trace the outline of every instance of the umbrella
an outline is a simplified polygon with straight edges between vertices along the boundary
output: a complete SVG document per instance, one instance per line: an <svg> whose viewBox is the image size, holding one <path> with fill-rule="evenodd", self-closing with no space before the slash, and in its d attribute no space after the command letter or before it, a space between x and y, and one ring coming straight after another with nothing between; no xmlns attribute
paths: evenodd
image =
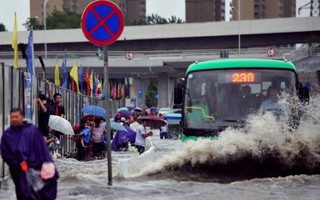
<svg viewBox="0 0 320 200"><path fill-rule="evenodd" d="M134 109L134 106L131 102L128 106L127 104L127 108L130 110Z"/></svg>
<svg viewBox="0 0 320 200"><path fill-rule="evenodd" d="M50 115L49 122L48 124L53 130L61 132L67 135L74 135L74 132L72 127L69 121L59 116L54 115Z"/></svg>
<svg viewBox="0 0 320 200"><path fill-rule="evenodd" d="M161 127L166 125L166 122L159 117L157 116L142 116L137 119L137 123L138 122L141 124L144 119L148 120L148 124L147 126L151 127L153 129L159 129Z"/></svg>
<svg viewBox="0 0 320 200"><path fill-rule="evenodd" d="M99 116L105 118L106 116L106 110L104 108L97 106L90 105L88 106L87 106L81 109L82 112L90 115Z"/></svg>
<svg viewBox="0 0 320 200"><path fill-rule="evenodd" d="M111 147L112 147L112 150L117 151L119 150L119 146L118 145L122 143L126 143L129 142L134 143L135 141L136 136L136 132L130 128L130 127L126 125L125 127L126 131L118 131L113 139Z"/></svg>
<svg viewBox="0 0 320 200"><path fill-rule="evenodd" d="M133 109L135 110L134 111L138 112L142 112L142 109L138 107L137 107Z"/></svg>
<svg viewBox="0 0 320 200"><path fill-rule="evenodd" d="M119 112L123 110L129 111L127 110L130 110L126 107L122 107L118 109L117 108L117 112Z"/></svg>
<svg viewBox="0 0 320 200"><path fill-rule="evenodd" d="M110 122L110 125L111 129L119 131L127 131L127 130L122 124L115 122ZM103 125L106 126L106 122L104 122Z"/></svg>
<svg viewBox="0 0 320 200"><path fill-rule="evenodd" d="M90 115L85 115L84 118L88 120L102 119L104 119L104 118L100 116Z"/></svg>
<svg viewBox="0 0 320 200"><path fill-rule="evenodd" d="M123 116L126 120L130 119L131 113L127 110L122 110L118 112L118 115L121 119Z"/></svg>

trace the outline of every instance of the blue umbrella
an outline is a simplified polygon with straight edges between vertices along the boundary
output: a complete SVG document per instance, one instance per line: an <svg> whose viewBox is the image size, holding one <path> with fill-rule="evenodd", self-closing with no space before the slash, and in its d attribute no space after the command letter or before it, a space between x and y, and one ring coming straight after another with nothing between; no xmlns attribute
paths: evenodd
<svg viewBox="0 0 320 200"><path fill-rule="evenodd" d="M81 109L82 112L86 114L97 116L104 117L106 117L106 110L104 108L97 106L90 105L88 106L87 106Z"/></svg>
<svg viewBox="0 0 320 200"><path fill-rule="evenodd" d="M126 107L122 107L118 109L117 108L117 112L119 112L123 110L129 111L127 110L130 110Z"/></svg>
<svg viewBox="0 0 320 200"><path fill-rule="evenodd" d="M127 131L127 129L121 124L116 122L112 122L111 120L110 125L111 129L119 131ZM106 126L106 122L104 122L103 125Z"/></svg>
<svg viewBox="0 0 320 200"><path fill-rule="evenodd" d="M127 106L128 110L130 111L134 109L134 106Z"/></svg>
<svg viewBox="0 0 320 200"><path fill-rule="evenodd" d="M111 129L117 130L120 131L128 131L126 129L122 124L114 122L110 122Z"/></svg>

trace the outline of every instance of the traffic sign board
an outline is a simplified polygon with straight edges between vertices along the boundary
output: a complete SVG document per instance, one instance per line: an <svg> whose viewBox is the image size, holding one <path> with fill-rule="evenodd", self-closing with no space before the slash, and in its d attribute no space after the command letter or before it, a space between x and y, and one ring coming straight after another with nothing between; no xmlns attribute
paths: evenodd
<svg viewBox="0 0 320 200"><path fill-rule="evenodd" d="M127 60L131 60L135 57L134 56L133 52L129 51L128 51L125 56L125 57Z"/></svg>
<svg viewBox="0 0 320 200"><path fill-rule="evenodd" d="M273 48L269 48L267 51L268 58L269 57L273 57L275 53L275 50Z"/></svg>
<svg viewBox="0 0 320 200"><path fill-rule="evenodd" d="M124 26L124 20L123 15L119 7L114 3L110 1L104 0L98 0L94 1L87 6L83 12L81 20L81 24L82 30L86 38L92 43L99 46L109 45L116 41L122 33Z"/></svg>

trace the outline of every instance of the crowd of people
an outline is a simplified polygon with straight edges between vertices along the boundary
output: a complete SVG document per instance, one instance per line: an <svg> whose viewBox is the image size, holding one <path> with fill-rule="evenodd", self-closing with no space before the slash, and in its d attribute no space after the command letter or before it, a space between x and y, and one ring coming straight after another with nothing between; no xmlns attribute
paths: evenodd
<svg viewBox="0 0 320 200"><path fill-rule="evenodd" d="M88 114L84 116L79 123L74 126L75 135L72 137L76 147L76 155L72 156L79 160L102 159L105 157L105 153L107 149L107 137L105 121L103 117ZM127 151L131 146L137 150L141 155L144 151L146 137L152 136L153 132L147 132L146 128L148 121L142 121L140 126L133 128L129 125L136 122L139 117L148 115L152 116L156 115L156 109L152 108L144 110L140 109L134 109L130 107L125 110L118 111L115 116L111 116L111 121L121 124L124 128L124 130L111 130L112 150L115 151ZM55 93L52 99L48 98L43 94L39 94L38 98L39 108L38 122L40 131L42 134L51 154L57 156L58 158L62 156L59 154L60 140L62 133L51 129L48 125L50 115L56 115L62 117L65 115L65 109L61 104L62 97L60 93ZM160 139L168 139L168 125L164 115L160 114L159 117L166 122L166 126L160 127Z"/></svg>
<svg viewBox="0 0 320 200"><path fill-rule="evenodd" d="M76 148L76 154L75 158L79 160L98 159L104 159L107 146L107 137L105 121L104 117L91 115L90 114L84 116L80 121L80 123L75 125L74 129L75 135L73 138ZM144 112L141 110L133 110L133 108L128 108L128 110L118 112L116 115L111 117L111 121L122 124L125 130L111 130L112 150L115 151L127 151L130 145L137 149L140 154L144 152L145 138L152 135L152 133L146 131L147 121L143 122L139 127L131 128L130 124L136 121L141 116L149 115L154 116L156 112L155 108L145 110ZM58 158L62 156L59 154L60 140L62 133L51 129L48 125L50 115L56 115L61 117L65 117L65 109L61 103L62 97L60 93L55 93L52 99L48 98L43 94L38 95L39 112L38 116L38 126L44 138L45 143L46 143L51 154L57 156ZM160 139L168 139L168 125L160 128ZM164 115L159 114L159 117L164 120ZM125 115L121 114L125 111Z"/></svg>
<svg viewBox="0 0 320 200"><path fill-rule="evenodd" d="M77 153L76 159L81 160L86 160L91 158L102 159L105 157L105 153L107 149L107 139L106 126L104 118L97 116L89 115L85 115L81 120L80 124L75 126L75 131L74 142L76 143ZM130 126L131 123L137 125L136 119L140 116L150 115L150 112L146 113L138 113L135 111L131 110L131 113L129 109L123 112L119 112L114 116L111 117L111 121L121 124L124 128L121 130L111 129L111 141L112 139L111 148L112 151L128 151L130 147L135 148L138 153L141 154L145 151L146 138L152 136L153 132L147 130L149 120L144 118L139 126L135 127ZM158 115L166 124L165 126L159 127L160 133L160 139L168 139L168 124L163 114ZM125 112L125 115L121 114Z"/></svg>

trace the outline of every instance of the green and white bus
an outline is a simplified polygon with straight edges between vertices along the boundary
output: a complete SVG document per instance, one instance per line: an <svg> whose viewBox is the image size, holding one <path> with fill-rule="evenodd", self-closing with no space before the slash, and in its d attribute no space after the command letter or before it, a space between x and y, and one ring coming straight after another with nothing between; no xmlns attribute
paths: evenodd
<svg viewBox="0 0 320 200"><path fill-rule="evenodd" d="M257 59L226 59L224 60L216 60L212 61L196 62L190 65L186 72L184 84L180 84L175 90L175 97L174 101L182 106L182 117L181 124L183 132L182 136L182 140L193 139L200 137L209 137L213 138L217 137L219 133L229 127L243 127L248 115L253 114L258 112L262 102L270 97L270 89L276 87L279 91L287 93L290 96L295 96L302 93L302 84L299 82L295 66L290 62L277 60ZM294 98L290 98L290 110L297 102ZM296 112L293 110L292 115Z"/></svg>

